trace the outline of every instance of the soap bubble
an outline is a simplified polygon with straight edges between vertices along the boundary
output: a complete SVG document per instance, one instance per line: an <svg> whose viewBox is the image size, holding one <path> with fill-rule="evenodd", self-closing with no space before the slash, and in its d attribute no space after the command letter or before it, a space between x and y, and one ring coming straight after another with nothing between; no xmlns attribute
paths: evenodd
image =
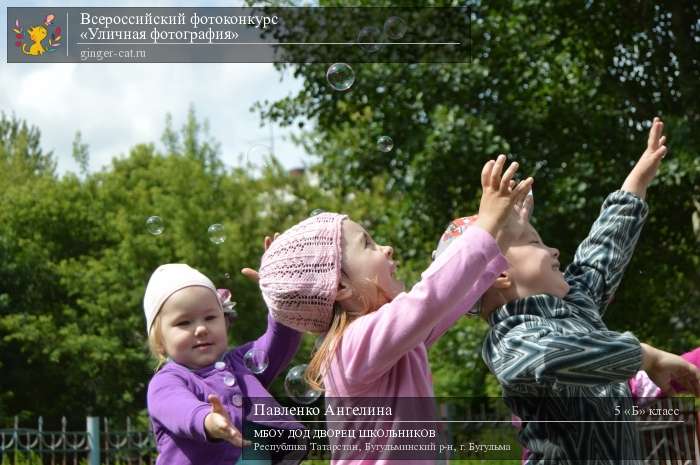
<svg viewBox="0 0 700 465"><path fill-rule="evenodd" d="M150 216L146 221L146 225L148 232L154 235L159 235L163 232L164 228L162 219L158 216Z"/></svg>
<svg viewBox="0 0 700 465"><path fill-rule="evenodd" d="M377 146L379 150L385 153L386 153L390 152L393 148L394 144L392 139L388 136L380 136L377 140Z"/></svg>
<svg viewBox="0 0 700 465"><path fill-rule="evenodd" d="M269 365L269 360L266 352L264 350L253 348L248 350L244 356L244 363L247 368L253 373L258 374L263 373Z"/></svg>
<svg viewBox="0 0 700 465"><path fill-rule="evenodd" d="M374 27L365 27L360 30L357 38L357 42L360 46L364 50L368 53L373 53L379 50L382 46L377 43L381 41L381 32L378 28Z"/></svg>
<svg viewBox="0 0 700 465"><path fill-rule="evenodd" d="M348 64L344 63L335 63L330 66L327 71L326 76L328 82L334 90L341 91L346 91L352 86L355 80L354 72Z"/></svg>
<svg viewBox="0 0 700 465"><path fill-rule="evenodd" d="M397 40L403 38L403 37L407 30L407 26L404 20L397 16L393 16L388 18L384 24L384 32L390 39Z"/></svg>
<svg viewBox="0 0 700 465"><path fill-rule="evenodd" d="M304 378L305 373L308 367L308 364L301 364L290 369L285 378L284 385L287 395L299 404L307 405L312 403L320 397L321 392L310 387Z"/></svg>
<svg viewBox="0 0 700 465"><path fill-rule="evenodd" d="M320 214L324 212L323 211L322 209L315 209L311 212L310 216L315 216Z"/></svg>
<svg viewBox="0 0 700 465"><path fill-rule="evenodd" d="M246 165L250 165L254 170L259 169L264 165L266 159L271 159L273 155L273 151L270 147L264 144L255 144L250 148L246 154L245 161Z"/></svg>
<svg viewBox="0 0 700 465"><path fill-rule="evenodd" d="M326 334L322 334L317 337L316 338L314 342L314 349L315 351L319 349L324 341L325 339Z"/></svg>
<svg viewBox="0 0 700 465"><path fill-rule="evenodd" d="M229 387L234 386L236 383L236 378L230 375L226 375L223 379L224 384Z"/></svg>
<svg viewBox="0 0 700 465"><path fill-rule="evenodd" d="M211 224L208 229L209 238L211 242L218 245L223 243L225 240L224 229L223 225L219 224Z"/></svg>

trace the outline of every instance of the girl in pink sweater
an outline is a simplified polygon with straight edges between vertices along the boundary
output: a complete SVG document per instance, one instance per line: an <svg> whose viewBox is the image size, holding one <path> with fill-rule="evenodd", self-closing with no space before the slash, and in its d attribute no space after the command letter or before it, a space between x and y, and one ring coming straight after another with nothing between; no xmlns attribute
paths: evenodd
<svg viewBox="0 0 700 465"><path fill-rule="evenodd" d="M431 373L428 365L427 350L490 286L507 265L501 252L513 238L519 235L525 223L524 207L514 210L514 205L521 205L533 182L531 177L517 184L512 179L518 167L515 162L503 173L505 155L485 164L481 177L483 192L476 226L463 235L422 274L422 279L409 291L405 293L403 283L397 279L392 247L376 244L362 226L341 214L324 213L308 218L288 230L275 240L263 256L259 273L261 291L274 319L296 330L325 334L325 338L311 360L306 376L311 386L325 390L326 398L381 398L388 399L433 397ZM358 462L382 463L383 459L364 450L341 457Z"/></svg>

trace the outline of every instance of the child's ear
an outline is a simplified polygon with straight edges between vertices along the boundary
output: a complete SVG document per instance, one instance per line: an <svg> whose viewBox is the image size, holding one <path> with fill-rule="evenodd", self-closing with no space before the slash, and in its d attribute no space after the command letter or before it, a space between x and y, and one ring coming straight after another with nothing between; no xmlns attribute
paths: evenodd
<svg viewBox="0 0 700 465"><path fill-rule="evenodd" d="M495 282L492 287L499 289L506 289L511 287L512 283L512 277L510 271L504 271L496 278Z"/></svg>
<svg viewBox="0 0 700 465"><path fill-rule="evenodd" d="M338 290L336 296L336 301L343 301L348 299L352 297L353 293L352 288L347 284L341 280L339 284Z"/></svg>

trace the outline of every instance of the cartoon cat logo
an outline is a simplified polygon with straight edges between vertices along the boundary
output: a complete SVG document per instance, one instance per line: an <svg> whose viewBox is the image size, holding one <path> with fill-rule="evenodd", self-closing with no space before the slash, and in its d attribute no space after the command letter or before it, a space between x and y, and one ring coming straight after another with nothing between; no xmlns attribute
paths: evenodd
<svg viewBox="0 0 700 465"><path fill-rule="evenodd" d="M49 28L55 18L54 14L49 14L44 19L42 24L31 27L26 30L26 34L31 44L23 42L25 36L22 30L19 19L16 19L14 31L16 35L16 40L15 45L20 48L25 55L34 56L40 56L47 52L54 52L61 44L61 28L56 26L51 34L51 38L48 41L48 48L44 47L43 42L47 37L49 33Z"/></svg>

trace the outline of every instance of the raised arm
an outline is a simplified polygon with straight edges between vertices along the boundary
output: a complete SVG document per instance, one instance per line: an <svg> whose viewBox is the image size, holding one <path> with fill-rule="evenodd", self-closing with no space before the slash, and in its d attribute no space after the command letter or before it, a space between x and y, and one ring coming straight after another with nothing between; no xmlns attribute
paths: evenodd
<svg viewBox="0 0 700 465"><path fill-rule="evenodd" d="M666 138L662 135L663 123L656 117L649 132L649 137L646 149L625 180L620 190L609 195L605 201L598 218L592 227L587 238L583 241L577 250L574 260L567 270L566 277L572 287L590 295L602 312L621 282L625 269L632 255L648 212L648 207L644 200L648 186L655 176L661 161L666 154Z"/></svg>
<svg viewBox="0 0 700 465"><path fill-rule="evenodd" d="M267 328L265 333L256 340L240 346L236 349L237 356L244 357L247 351L254 349L260 350L266 354L269 364L263 372L255 375L263 386L268 387L274 379L281 371L285 369L298 350L301 339L301 333L282 324L275 321L268 313L267 320Z"/></svg>
<svg viewBox="0 0 700 465"><path fill-rule="evenodd" d="M298 350L301 339L301 333L275 321L268 312L266 332L256 340L240 346L236 352L237 356L244 357L247 351L254 348L262 351L266 354L269 364L263 372L255 375L264 387L268 387L274 379L289 363ZM257 284L259 280L258 272L251 268L242 268L241 273L253 282ZM263 242L265 252L271 244L280 234L276 233L272 236L265 236Z"/></svg>
<svg viewBox="0 0 700 465"><path fill-rule="evenodd" d="M487 265L486 271L477 281L473 288L465 291L464 300L442 318L434 327L426 339L425 343L428 348L438 340L454 323L474 306L473 292L480 296L493 284L495 278L502 270L502 259L499 255ZM516 237L520 231L525 229L533 210L534 200L530 191L523 200L516 202L514 211L510 215L508 221L510 225L506 228L513 231L512 236ZM434 259L445 250L445 244L450 245L453 240L464 232L464 228L460 227L456 232L448 228L446 232L447 238L443 237L438 245L438 249L434 253ZM498 244L503 247L507 247L508 243Z"/></svg>
<svg viewBox="0 0 700 465"><path fill-rule="evenodd" d="M579 245L573 261L566 269L565 278L571 286L570 297L582 293L591 297L602 313L621 282L625 269L631 258L648 212L648 207L642 199L626 191L616 191L609 195L604 202L601 212L584 241Z"/></svg>

